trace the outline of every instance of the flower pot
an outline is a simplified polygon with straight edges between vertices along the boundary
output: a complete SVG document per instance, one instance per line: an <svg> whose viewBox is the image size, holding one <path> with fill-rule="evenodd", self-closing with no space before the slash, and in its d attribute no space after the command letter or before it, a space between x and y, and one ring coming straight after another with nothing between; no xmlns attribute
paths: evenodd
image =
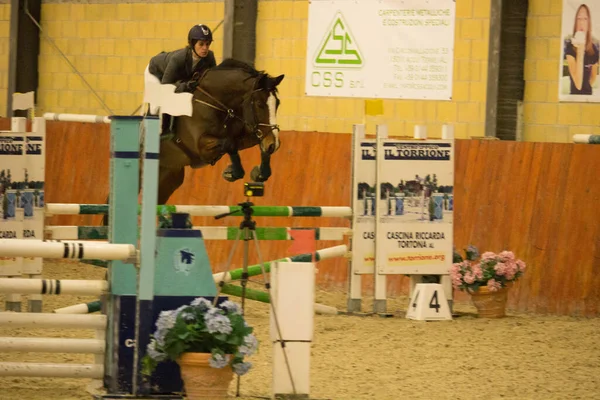
<svg viewBox="0 0 600 400"><path fill-rule="evenodd" d="M228 365L223 368L214 368L209 365L210 353L183 353L178 361L180 367L182 380L183 379L187 400L204 400L208 399L215 400L227 399L229 385L233 379L233 369Z"/></svg>
<svg viewBox="0 0 600 400"><path fill-rule="evenodd" d="M486 286L482 286L476 291L469 291L473 304L477 308L479 316L485 318L501 318L506 316L505 311L507 299L508 288L506 287L501 288L496 291L490 291Z"/></svg>

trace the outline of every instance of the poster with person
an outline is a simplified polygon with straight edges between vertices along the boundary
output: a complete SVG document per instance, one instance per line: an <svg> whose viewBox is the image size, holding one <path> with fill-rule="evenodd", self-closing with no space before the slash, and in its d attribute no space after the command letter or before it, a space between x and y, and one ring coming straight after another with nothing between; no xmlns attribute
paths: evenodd
<svg viewBox="0 0 600 400"><path fill-rule="evenodd" d="M600 47L599 43L600 33L600 0L563 0L561 35L561 53L559 77L559 101L570 102L600 102L600 84L598 75L599 71Z"/></svg>

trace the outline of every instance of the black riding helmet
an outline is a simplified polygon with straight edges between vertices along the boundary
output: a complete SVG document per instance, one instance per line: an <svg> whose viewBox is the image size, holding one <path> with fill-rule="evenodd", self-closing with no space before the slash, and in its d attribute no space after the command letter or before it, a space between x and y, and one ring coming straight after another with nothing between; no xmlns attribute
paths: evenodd
<svg viewBox="0 0 600 400"><path fill-rule="evenodd" d="M212 42L213 40L212 32L208 26L203 24L193 25L188 34L188 44L193 48L195 44L198 40L209 41L207 42Z"/></svg>

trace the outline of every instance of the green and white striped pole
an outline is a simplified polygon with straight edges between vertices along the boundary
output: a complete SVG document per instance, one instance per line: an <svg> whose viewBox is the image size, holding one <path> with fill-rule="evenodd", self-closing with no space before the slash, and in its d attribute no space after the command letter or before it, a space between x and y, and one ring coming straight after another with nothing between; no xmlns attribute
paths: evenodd
<svg viewBox="0 0 600 400"><path fill-rule="evenodd" d="M316 252L316 257L311 253L306 253L266 262L263 265L266 273L270 272L272 263L279 262L316 262L327 259L338 257L344 257L348 251L347 245L340 245L321 249ZM213 274L213 277L216 283L220 283L223 279L225 283L242 279L243 268L239 268L231 271ZM257 264L247 267L248 277L262 274L261 264Z"/></svg>
<svg viewBox="0 0 600 400"><path fill-rule="evenodd" d="M600 135L588 134L577 134L573 135L573 142L575 143L592 144L600 144Z"/></svg>
<svg viewBox="0 0 600 400"><path fill-rule="evenodd" d="M352 211L351 207L341 206L256 206L252 206L254 217L319 217L352 218ZM158 215L166 215L174 213L186 213L193 217L213 217L222 214L233 212L233 216L244 217L240 206L214 206L180 205L158 205L156 211ZM108 205L97 204L48 203L45 211L47 216L60 215L99 215L109 213ZM138 208L138 213L141 209L142 208Z"/></svg>
<svg viewBox="0 0 600 400"><path fill-rule="evenodd" d="M95 301L86 303L82 303L70 306L56 309L52 312L62 314L87 314L97 312L101 310L101 301Z"/></svg>

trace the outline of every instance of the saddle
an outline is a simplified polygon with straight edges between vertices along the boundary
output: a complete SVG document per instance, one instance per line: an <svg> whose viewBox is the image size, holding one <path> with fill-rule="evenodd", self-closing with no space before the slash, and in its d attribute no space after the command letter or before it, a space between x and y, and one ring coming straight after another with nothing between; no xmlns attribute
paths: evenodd
<svg viewBox="0 0 600 400"><path fill-rule="evenodd" d="M164 134L161 132L160 140L163 141L171 140L190 160L191 166L198 168L209 163L213 167L226 153L231 153L236 151L236 143L231 138L214 136L214 146L209 151L217 151L217 155L212 160L206 160L199 157L189 148L185 144L180 137L177 136L176 131L177 116L170 116L170 133ZM211 102L203 101L205 100L193 99L197 102L214 109L221 111L225 113L225 117L221 124L222 130L227 129L229 122L236 117L230 109L217 99L203 89L198 86L209 70L210 69L206 69L201 74L196 71L188 82L188 87L193 87L193 92L198 91L207 97ZM189 86L190 81L195 83Z"/></svg>

